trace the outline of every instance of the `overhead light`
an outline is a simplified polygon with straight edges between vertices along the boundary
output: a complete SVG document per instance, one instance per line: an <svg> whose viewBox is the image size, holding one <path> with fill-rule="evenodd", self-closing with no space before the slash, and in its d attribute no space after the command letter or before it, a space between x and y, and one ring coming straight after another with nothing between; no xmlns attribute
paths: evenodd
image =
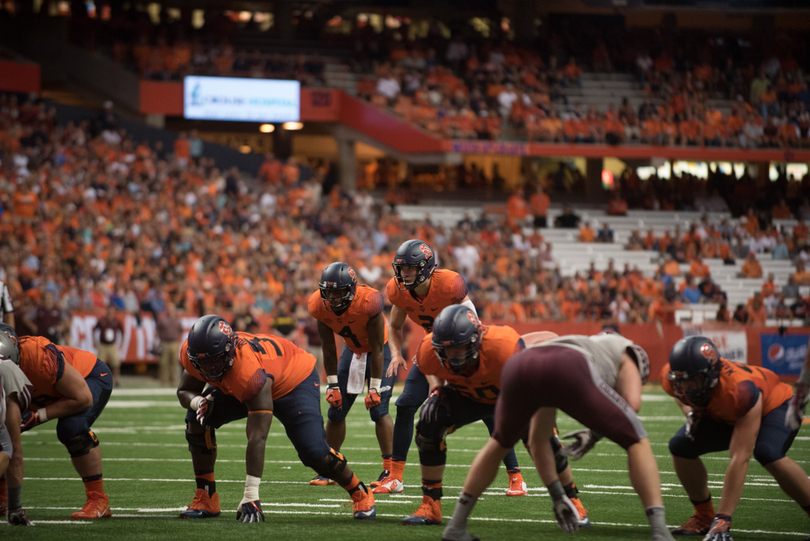
<svg viewBox="0 0 810 541"><path fill-rule="evenodd" d="M295 130L299 130L303 128L303 123L299 122L285 122L282 127L286 130L294 131Z"/></svg>
<svg viewBox="0 0 810 541"><path fill-rule="evenodd" d="M262 133L271 133L275 130L275 126L271 124L263 124L259 127L259 131Z"/></svg>
<svg viewBox="0 0 810 541"><path fill-rule="evenodd" d="M250 146L248 145L241 145L238 150L242 153L245 154L251 153L252 150Z"/></svg>

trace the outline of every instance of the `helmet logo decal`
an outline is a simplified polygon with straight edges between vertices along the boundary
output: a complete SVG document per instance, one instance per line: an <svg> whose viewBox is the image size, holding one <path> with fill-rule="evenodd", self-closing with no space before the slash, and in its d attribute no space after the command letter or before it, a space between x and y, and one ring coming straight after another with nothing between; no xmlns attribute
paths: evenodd
<svg viewBox="0 0 810 541"><path fill-rule="evenodd" d="M220 321L219 324L219 331L231 338L233 338L233 331L231 327L228 323L224 321Z"/></svg>
<svg viewBox="0 0 810 541"><path fill-rule="evenodd" d="M352 279L352 280L356 280L357 278L357 276L353 268L352 267L348 267L347 272Z"/></svg>
<svg viewBox="0 0 810 541"><path fill-rule="evenodd" d="M474 324L474 325L478 325L481 323L480 322L476 315L470 310L468 310L466 315L467 315L468 320Z"/></svg>
<svg viewBox="0 0 810 541"><path fill-rule="evenodd" d="M421 244L419 247L420 251L427 257L425 258L429 258L433 256L431 248L426 244Z"/></svg>
<svg viewBox="0 0 810 541"><path fill-rule="evenodd" d="M700 349L701 354L713 364L717 359L717 355L716 351L710 344L704 343Z"/></svg>
<svg viewBox="0 0 810 541"><path fill-rule="evenodd" d="M17 338L7 331L3 331L13 342L17 348L19 348L19 344Z"/></svg>

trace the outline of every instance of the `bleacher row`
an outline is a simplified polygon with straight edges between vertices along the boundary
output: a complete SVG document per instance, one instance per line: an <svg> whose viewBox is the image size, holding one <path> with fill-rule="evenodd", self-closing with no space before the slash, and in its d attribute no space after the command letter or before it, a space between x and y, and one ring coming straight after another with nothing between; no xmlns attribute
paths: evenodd
<svg viewBox="0 0 810 541"><path fill-rule="evenodd" d="M685 211L670 212L630 210L626 216L608 216L603 209L579 209L575 211L585 222L591 222L597 231L606 221L614 232L614 243L580 243L578 230L554 228L553 222L563 209L551 207L548 213L549 227L541 230L544 239L552 244L553 261L546 264L550 269L559 266L563 276L573 276L578 272L587 273L593 261L597 270L607 269L609 260L613 260L615 269L621 273L627 263L632 270L636 265L645 277L652 277L661 264L661 257L658 252L625 250L625 246L633 230L638 230L642 236L651 228L657 236L678 226L686 232L692 223L700 220L704 213ZM737 277L744 260L737 260L734 265L726 265L721 259L705 259L713 279L727 295L727 305L730 311L738 304L746 304L755 292L760 292L764 279L745 279ZM402 220L423 220L428 216L434 224L453 227L467 215L474 220L478 219L484 210L484 206L432 206L422 205L402 205L396 208ZM787 285L789 274L794 273L795 265L789 260L773 260L768 253L758 257L765 278L773 272L777 286ZM718 304L688 304L676 313L676 322L690 321L697 323L715 320ZM737 225L729 213L708 213L710 223L719 224L724 218ZM801 320L789 321L769 320L767 325L801 325ZM689 263L680 265L682 276L675 278L676 287L684 280L683 276L689 271ZM791 227L796 224L796 220L780 220L774 225ZM810 286L801 286L801 296L810 295ZM523 234L530 235L534 231L531 227L524 227ZM498 219L496 214L488 214L489 219Z"/></svg>

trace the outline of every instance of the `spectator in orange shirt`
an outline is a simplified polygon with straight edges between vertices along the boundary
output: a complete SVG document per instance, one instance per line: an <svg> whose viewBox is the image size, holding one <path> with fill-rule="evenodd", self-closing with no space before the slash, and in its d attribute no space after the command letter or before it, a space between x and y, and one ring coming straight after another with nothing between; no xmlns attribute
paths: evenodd
<svg viewBox="0 0 810 541"><path fill-rule="evenodd" d="M760 326L765 325L768 315L767 310L763 302L761 294L757 292L749 302L748 309L749 323L753 325L758 325Z"/></svg>
<svg viewBox="0 0 810 541"><path fill-rule="evenodd" d="M174 142L173 148L175 157L183 169L188 163L191 152L191 146L187 136L186 132L180 132L179 137Z"/></svg>
<svg viewBox="0 0 810 541"><path fill-rule="evenodd" d="M547 228L547 214L550 203L550 199L541 186L538 185L529 200L530 209L534 217L534 221L533 224L534 228Z"/></svg>
<svg viewBox="0 0 810 541"><path fill-rule="evenodd" d="M761 289L761 294L763 298L767 298L773 296L778 291L778 286L774 282L775 277L773 273L769 273L767 280L762 284Z"/></svg>
<svg viewBox="0 0 810 541"><path fill-rule="evenodd" d="M588 222L584 222L580 230L580 242L586 243L590 243L594 242L596 234L594 230Z"/></svg>
<svg viewBox="0 0 810 541"><path fill-rule="evenodd" d="M756 235L760 229L759 221L754 209L753 208L749 208L746 218L745 227L747 231L750 236L756 236Z"/></svg>
<svg viewBox="0 0 810 541"><path fill-rule="evenodd" d="M774 204L772 208L772 219L790 219L792 216L791 209L787 204L784 198L780 200L779 205Z"/></svg>
<svg viewBox="0 0 810 541"><path fill-rule="evenodd" d="M674 277L680 276L681 272L679 263L675 260L671 254L667 253L665 256L665 262L663 266L663 273L669 276Z"/></svg>
<svg viewBox="0 0 810 541"><path fill-rule="evenodd" d="M796 263L796 272L793 274L796 285L803 286L810 285L810 272L805 269L804 262L799 258Z"/></svg>
<svg viewBox="0 0 810 541"><path fill-rule="evenodd" d="M573 84L580 88L582 87L581 78L582 69L577 65L575 57L571 56L568 63L563 70L564 76L563 84L567 87L571 86Z"/></svg>
<svg viewBox="0 0 810 541"><path fill-rule="evenodd" d="M703 262L702 256L698 255L693 260L690 265L690 269L689 273L698 279L702 279L710 274L710 270L707 264Z"/></svg>
<svg viewBox="0 0 810 541"><path fill-rule="evenodd" d="M658 239L656 237L652 228L648 230L648 231L644 238L644 245L646 250L653 250Z"/></svg>
<svg viewBox="0 0 810 541"><path fill-rule="evenodd" d="M511 227L519 226L523 226L529 213L529 208L522 189L516 189L507 201L507 206L508 222Z"/></svg>
<svg viewBox="0 0 810 541"><path fill-rule="evenodd" d="M742 278L761 278L763 274L761 265L757 259L756 255L753 251L748 254L747 260L743 263L740 274L738 276Z"/></svg>
<svg viewBox="0 0 810 541"><path fill-rule="evenodd" d="M626 216L627 214L628 206L627 202L621 195L618 191L614 191L608 203L607 210L607 214L613 216Z"/></svg>

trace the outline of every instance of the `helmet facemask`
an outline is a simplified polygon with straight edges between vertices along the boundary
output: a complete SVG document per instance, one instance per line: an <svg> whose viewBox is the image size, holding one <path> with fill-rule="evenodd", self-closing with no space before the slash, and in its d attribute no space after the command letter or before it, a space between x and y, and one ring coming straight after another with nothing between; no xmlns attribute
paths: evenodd
<svg viewBox="0 0 810 541"><path fill-rule="evenodd" d="M332 282L325 283L322 281L319 285L321 298L324 306L327 310L339 315L348 309L355 296L355 289L350 286L339 287Z"/></svg>
<svg viewBox="0 0 810 541"><path fill-rule="evenodd" d="M717 370L710 367L691 374L685 371L669 371L667 377L673 387L674 395L680 400L688 405L696 407L706 407L710 401L715 387L719 380Z"/></svg>
<svg viewBox="0 0 810 541"><path fill-rule="evenodd" d="M205 353L197 355L192 354L190 349L187 353L189 360L194 367L206 380L215 381L221 381L233 365L235 353L234 341L232 338L226 345L224 351L214 356L207 357Z"/></svg>
<svg viewBox="0 0 810 541"><path fill-rule="evenodd" d="M449 340L442 343L432 342L433 347L443 367L452 373L459 376L466 377L470 377L478 370L480 358L481 333L480 329L470 340L457 344L452 344ZM458 354L458 351L447 351L451 349L454 350L461 350L462 353Z"/></svg>

